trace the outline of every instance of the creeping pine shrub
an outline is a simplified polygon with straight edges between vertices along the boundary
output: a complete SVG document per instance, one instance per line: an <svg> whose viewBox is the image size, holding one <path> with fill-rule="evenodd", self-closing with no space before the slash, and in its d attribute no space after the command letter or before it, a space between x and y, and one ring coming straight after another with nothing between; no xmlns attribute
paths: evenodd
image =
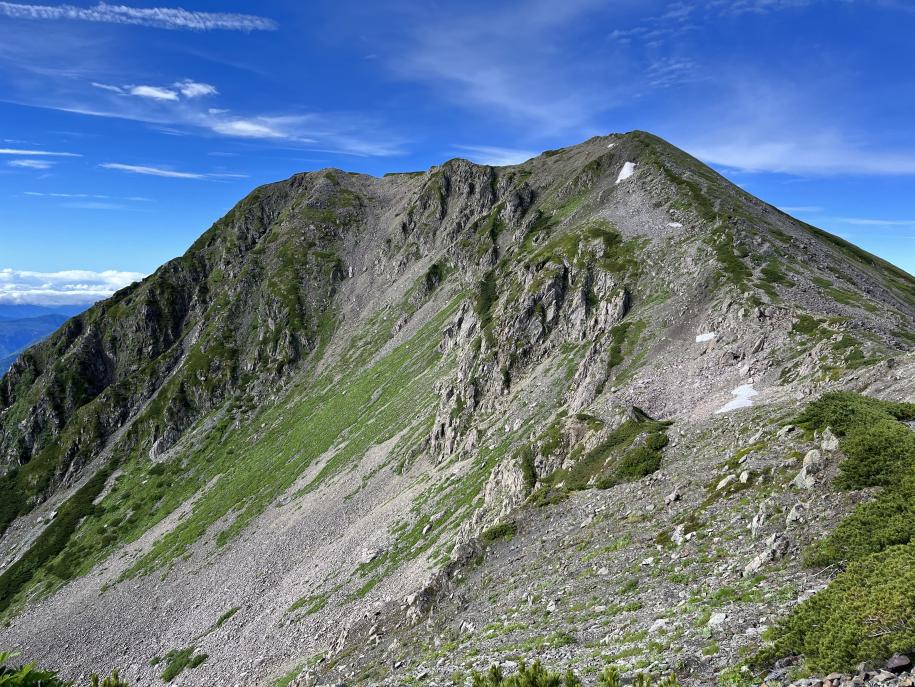
<svg viewBox="0 0 915 687"><path fill-rule="evenodd" d="M517 532L517 525L513 522L507 522L491 526L481 533L480 538L484 543L491 543L501 539L506 539L511 540Z"/></svg>
<svg viewBox="0 0 915 687"><path fill-rule="evenodd" d="M66 682L58 678L56 673L39 669L33 662L16 668L6 665L16 655L0 652L0 687L74 687L74 683ZM97 675L93 675L90 680L90 687L129 687L128 683L123 682L116 671L100 681Z"/></svg>
<svg viewBox="0 0 915 687"><path fill-rule="evenodd" d="M779 634L773 646L763 651L762 656L765 660L774 660L785 654L803 654L811 671L849 670L859 662L885 658L896 652L909 652L915 645L915 624L912 610L915 606L915 544L890 547L879 554L872 554L852 563L830 583L826 589L803 602L778 628Z"/></svg>
<svg viewBox="0 0 915 687"><path fill-rule="evenodd" d="M0 575L0 612L9 607L17 593L30 582L38 570L62 552L83 518L95 512L94 500L102 490L110 473L112 468L108 467L95 474L61 506L57 517L42 531L23 555ZM56 569L60 576L69 575L70 571L58 567Z"/></svg>
<svg viewBox="0 0 915 687"><path fill-rule="evenodd" d="M522 661L519 665L518 671L507 677L498 666L493 665L486 674L473 673L472 678L473 687L582 687L582 682L570 668L564 675L544 669L538 660L529 666ZM606 667L596 681L596 687L622 687L619 670L613 665ZM655 683L652 677L645 673L640 673L635 676L633 683L637 687L654 687ZM675 675L669 675L657 683L658 687L679 687L679 683Z"/></svg>
<svg viewBox="0 0 915 687"><path fill-rule="evenodd" d="M847 457L840 467L839 486L847 488L859 488L877 486L889 486L909 472L915 464L915 434L907 426L896 420L887 418L871 424L854 426L845 436L840 446Z"/></svg>
<svg viewBox="0 0 915 687"><path fill-rule="evenodd" d="M568 470L559 470L551 477L552 481L562 480L566 489L571 491L589 488L593 483L602 490L624 482L635 481L656 471L660 466L662 458L661 452L668 442L666 431L671 423L654 420L641 412L637 419L628 419L610 433L597 445ZM641 445L633 446L639 437L648 434ZM619 459L610 460L619 454Z"/></svg>
<svg viewBox="0 0 915 687"><path fill-rule="evenodd" d="M186 669L192 669L197 667L203 663L209 656L204 653L196 653L196 648L192 646L178 650L172 650L167 653L163 659L166 663L165 669L161 675L162 681L169 682Z"/></svg>
<svg viewBox="0 0 915 687"><path fill-rule="evenodd" d="M543 668L540 662L536 661L529 666L522 661L519 665L518 671L506 678L499 666L493 665L485 675L474 672L472 676L473 687L578 687L581 683L570 670L564 678L558 673Z"/></svg>
<svg viewBox="0 0 915 687"><path fill-rule="evenodd" d="M883 487L874 500L860 505L828 535L805 551L805 563L817 566L836 565L843 569L824 590L798 605L788 617L775 628L773 643L758 654L757 663L768 663L786 655L803 655L811 671L848 670L861 661L881 660L896 652L910 652L915 646L915 508L911 494L915 493L915 433L901 422L915 419L915 404L893 403L849 393L830 393L808 406L796 422L811 431L832 427L840 439L840 447L845 457L840 467L838 486L846 488Z"/></svg>
<svg viewBox="0 0 915 687"><path fill-rule="evenodd" d="M637 447L627 452L620 461L616 469L616 477L621 481L634 481L653 473L660 467L661 459L660 452L651 448L646 445Z"/></svg>
<svg viewBox="0 0 915 687"><path fill-rule="evenodd" d="M620 672L616 666L611 665L604 668L598 679L598 687L621 687Z"/></svg>

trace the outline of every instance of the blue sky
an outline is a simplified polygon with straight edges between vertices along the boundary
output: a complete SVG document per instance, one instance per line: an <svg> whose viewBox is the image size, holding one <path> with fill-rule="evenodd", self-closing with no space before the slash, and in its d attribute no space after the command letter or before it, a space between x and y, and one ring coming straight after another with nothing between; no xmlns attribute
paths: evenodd
<svg viewBox="0 0 915 687"><path fill-rule="evenodd" d="M509 163L598 134L641 129L652 131L701 158L757 196L915 272L915 72L910 44L915 31L915 2L899 0L529 0L522 2L375 2L337 1L196 2L178 5L30 4L0 2L0 302L70 302L98 298L182 252L203 231L255 185L329 166L370 173L423 169L456 155L491 164Z"/></svg>

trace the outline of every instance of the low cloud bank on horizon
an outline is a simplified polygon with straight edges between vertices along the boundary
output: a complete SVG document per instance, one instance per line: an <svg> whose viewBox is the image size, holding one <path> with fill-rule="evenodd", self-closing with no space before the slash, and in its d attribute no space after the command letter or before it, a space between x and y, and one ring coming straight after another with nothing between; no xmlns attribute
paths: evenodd
<svg viewBox="0 0 915 687"><path fill-rule="evenodd" d="M143 273L112 270L101 271L79 270L68 270L56 272L41 272L17 270L5 268L0 270L0 303L4 304L54 305L76 305L89 304L108 297L118 290L145 277Z"/></svg>

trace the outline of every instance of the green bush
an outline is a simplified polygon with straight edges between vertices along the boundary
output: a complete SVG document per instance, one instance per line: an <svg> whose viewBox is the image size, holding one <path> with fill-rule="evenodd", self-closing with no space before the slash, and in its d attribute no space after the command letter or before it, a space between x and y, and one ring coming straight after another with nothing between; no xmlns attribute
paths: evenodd
<svg viewBox="0 0 915 687"><path fill-rule="evenodd" d="M480 321L482 329L488 330L492 320L491 308L498 298L495 272L490 269L479 283L474 302L474 310Z"/></svg>
<svg viewBox="0 0 915 687"><path fill-rule="evenodd" d="M6 665L15 654L0 652L0 687L74 687L73 683L63 681L57 677L56 673L39 669L34 662L16 668ZM90 687L130 687L127 683L120 678L115 670L112 674L100 681L97 675L91 676Z"/></svg>
<svg viewBox="0 0 915 687"><path fill-rule="evenodd" d="M666 433L660 432L649 435L645 445L652 450L659 451L666 447L669 443L669 438Z"/></svg>
<svg viewBox="0 0 915 687"><path fill-rule="evenodd" d="M481 533L480 538L484 543L491 543L503 539L511 540L517 532L517 525L513 521L494 525L486 529Z"/></svg>
<svg viewBox="0 0 915 687"><path fill-rule="evenodd" d="M799 426L809 429L823 429L829 427L840 436L847 434L849 430L856 426L869 425L886 418L906 421L915 419L915 404L890 402L873 398L850 392L833 392L825 394L818 400L808 405L795 421Z"/></svg>
<svg viewBox="0 0 915 687"><path fill-rule="evenodd" d="M832 533L814 544L805 553L805 564L814 567L825 567L831 564L857 560L895 545L904 544L915 540L915 500L911 496L915 491L915 477L910 476L900 488L884 491L873 501L859 505L853 512L840 523Z"/></svg>
<svg viewBox="0 0 915 687"><path fill-rule="evenodd" d="M544 669L538 660L529 666L522 661L519 666L518 671L510 676L506 677L498 666L493 665L485 675L474 672L472 676L473 687L562 687L576 687L581 684L571 673L567 674L566 681L572 676L572 683L566 682L560 674Z"/></svg>
<svg viewBox="0 0 915 687"><path fill-rule="evenodd" d="M798 605L775 629L772 643L759 654L757 661L765 664L786 655L803 655L811 671L848 670L861 661L883 660L896 651L907 652L915 648L915 627L911 610L915 607L915 484L915 433L899 421L915 418L915 405L889 402L844 392L827 394L807 407L796 421L800 426L816 431L831 427L840 437L840 447L845 455L836 483L844 488L884 487L874 500L860 505L827 536L806 550L805 563L817 566L835 564L847 567L822 591Z"/></svg>
<svg viewBox="0 0 915 687"><path fill-rule="evenodd" d="M670 423L654 420L640 412L637 419L629 419L607 435L607 437L569 469L557 471L550 479L552 483L564 482L565 488L571 491L587 489L592 483L592 479L597 478L595 483L598 488L606 489L622 482L637 480L658 470L662 457L661 452L668 442L666 430ZM636 439L647 434L644 446L631 448ZM622 454L616 462L610 462L611 457Z"/></svg>
<svg viewBox="0 0 915 687"><path fill-rule="evenodd" d="M912 620L912 610L915 606L915 544L905 544L871 554L853 563L833 580L826 589L805 601L779 626L777 640L760 654L761 662L770 662L782 656L800 654L806 658L808 668L815 671L851 670L859 662L885 658L896 652L910 652L915 645L915 627Z"/></svg>
<svg viewBox="0 0 915 687"><path fill-rule="evenodd" d="M621 687L620 672L616 666L611 665L605 667L598 679L598 687Z"/></svg>
<svg viewBox="0 0 915 687"><path fill-rule="evenodd" d="M45 528L23 555L0 575L0 612L8 608L16 594L32 579L37 570L61 553L82 519L95 511L94 500L102 490L111 471L111 466L101 470L92 477L69 499L60 507L58 515Z"/></svg>
<svg viewBox="0 0 915 687"><path fill-rule="evenodd" d="M168 683L186 669L193 669L205 662L208 657L205 653L196 653L196 648L192 646L182 649L169 651L163 659L166 663L166 667L161 675L162 680Z"/></svg>
<svg viewBox="0 0 915 687"><path fill-rule="evenodd" d="M839 486L850 488L860 488L876 486L891 486L915 467L915 433L895 419L881 419L871 424L855 425L849 430L841 443L841 447L846 457L840 467Z"/></svg>
<svg viewBox="0 0 915 687"><path fill-rule="evenodd" d="M472 687L581 687L582 682L570 668L564 675L544 669L538 660L529 666L522 660L516 673L506 677L498 666L493 665L486 674L472 673ZM596 687L621 687L622 683L619 670L613 665L606 667L599 676L596 682ZM651 687L655 684L653 678L645 673L638 673L632 683L637 687ZM657 687L679 687L679 680L672 674L660 680Z"/></svg>
<svg viewBox="0 0 915 687"><path fill-rule="evenodd" d="M645 445L632 449L625 454L616 467L615 474L619 481L634 481L653 473L660 467L661 459L661 453Z"/></svg>

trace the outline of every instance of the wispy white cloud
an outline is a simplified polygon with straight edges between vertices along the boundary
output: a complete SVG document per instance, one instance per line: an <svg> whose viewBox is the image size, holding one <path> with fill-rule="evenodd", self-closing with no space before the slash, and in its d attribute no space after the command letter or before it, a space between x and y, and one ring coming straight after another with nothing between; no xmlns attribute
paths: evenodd
<svg viewBox="0 0 915 687"><path fill-rule="evenodd" d="M866 127L853 127L828 105L829 86L824 84L822 91L799 89L789 76L777 77L747 70L723 68L715 84L715 99L695 103L688 113L678 112L670 124L668 133L674 142L706 162L735 171L753 173L775 173L799 176L854 176L915 175L915 147L905 144L894 146L878 143ZM715 121L715 127L708 127L708 121Z"/></svg>
<svg viewBox="0 0 915 687"><path fill-rule="evenodd" d="M560 4L547 0L532 0L521 5L497 3L485 11L473 12L449 11L443 7L434 10L418 9L408 14L400 24L404 32L386 38L388 46L381 60L398 78L421 83L437 94L463 107L485 111L492 117L506 118L523 123L544 135L580 128L614 103L618 82L600 78L584 60L559 59L570 41L569 31L580 25L586 16L605 7L599 0L567 0Z"/></svg>
<svg viewBox="0 0 915 687"><path fill-rule="evenodd" d="M108 195L102 194L72 193L58 192L45 192L25 191L22 195L33 197L63 199L88 199L111 200L135 202L151 202L152 199L140 196L118 197L113 197Z"/></svg>
<svg viewBox="0 0 915 687"><path fill-rule="evenodd" d="M248 119L236 118L221 118L225 111L211 111L207 113L212 117L207 126L216 133L234 137L262 139L279 138L287 138L291 137L289 133L278 126L279 120L271 120L267 118Z"/></svg>
<svg viewBox="0 0 915 687"><path fill-rule="evenodd" d="M90 303L108 297L117 290L142 279L145 275L135 272L111 270L102 271L74 270L55 272L44 272L17 270L6 268L0 270L0 303L51 305L78 304Z"/></svg>
<svg viewBox="0 0 915 687"><path fill-rule="evenodd" d="M123 95L125 94L124 88L114 85L97 82L91 82L91 86L103 90Z"/></svg>
<svg viewBox="0 0 915 687"><path fill-rule="evenodd" d="M129 86L127 91L129 95L157 100L172 101L176 101L179 99L176 91L167 88L145 85Z"/></svg>
<svg viewBox="0 0 915 687"><path fill-rule="evenodd" d="M823 211L822 206L779 206L779 209L787 213L799 213L803 214L810 213L818 213Z"/></svg>
<svg viewBox="0 0 915 687"><path fill-rule="evenodd" d="M193 179L200 180L204 179L235 178L246 178L246 175L230 173L204 173L181 171L168 168L148 165L137 165L121 163L103 163L98 166L106 169L136 174L160 177L184 179Z"/></svg>
<svg viewBox="0 0 915 687"><path fill-rule="evenodd" d="M185 98L194 98L219 94L217 90L213 85L205 83L192 81L189 78L174 84Z"/></svg>
<svg viewBox="0 0 915 687"><path fill-rule="evenodd" d="M123 204L100 201L73 201L62 204L62 207L73 209L102 210L120 210L125 208Z"/></svg>
<svg viewBox="0 0 915 687"><path fill-rule="evenodd" d="M122 119L157 125L161 131L178 134L203 132L229 138L258 140L286 144L295 148L360 156L390 156L404 153L404 138L392 133L388 127L374 117L348 112L314 112L274 115L240 115L226 108L202 107L198 101L204 96L218 93L215 87L205 83L185 81L175 83L175 88L152 86L120 86L97 82L90 82L95 89L114 94L93 99L85 94L68 94L66 98L42 99L38 101L8 99L17 104L91 116ZM0 153L31 155L31 151L0 148Z"/></svg>
<svg viewBox="0 0 915 687"><path fill-rule="evenodd" d="M202 173L184 172L158 167L142 165L135 165L119 163L101 163L100 167L107 169L143 175L162 177L186 179L205 179L207 175Z"/></svg>
<svg viewBox="0 0 915 687"><path fill-rule="evenodd" d="M712 0L708 6L725 14L735 15L744 14L762 14L806 7L824 0ZM848 4L852 0L828 0L831 2Z"/></svg>
<svg viewBox="0 0 915 687"><path fill-rule="evenodd" d="M39 20L73 20L128 25L137 25L172 30L210 31L214 30L247 31L276 30L276 22L267 18L246 14L201 12L189 11L179 8L138 8L121 5L112 5L102 2L92 7L80 7L72 5L51 6L0 2L0 15L16 19Z"/></svg>
<svg viewBox="0 0 915 687"><path fill-rule="evenodd" d="M502 166L519 164L539 154L538 151L491 146L473 145L457 145L455 149L460 151L461 155L479 164Z"/></svg>
<svg viewBox="0 0 915 687"><path fill-rule="evenodd" d="M650 63L644 73L645 83L655 88L668 88L683 85L701 80L709 79L707 72L697 63L691 59L681 58L662 58Z"/></svg>
<svg viewBox="0 0 915 687"><path fill-rule="evenodd" d="M0 155L28 156L31 157L81 157L81 155L79 154L67 152L58 152L42 150L15 149L7 148L0 148Z"/></svg>
<svg viewBox="0 0 915 687"><path fill-rule="evenodd" d="M16 168L21 168L39 170L47 170L54 166L55 162L45 159L38 160L30 159L17 159L8 161L8 166Z"/></svg>
<svg viewBox="0 0 915 687"><path fill-rule="evenodd" d="M871 218L849 217L837 217L831 219L831 221L856 226L891 227L915 227L915 219L891 219Z"/></svg>
<svg viewBox="0 0 915 687"><path fill-rule="evenodd" d="M168 86L138 85L127 85L121 86L91 81L91 86L101 90L124 96L133 96L162 101L169 101L176 102L180 99L179 95L189 99L198 98L219 93L216 87L210 84L185 79Z"/></svg>
<svg viewBox="0 0 915 687"><path fill-rule="evenodd" d="M781 131L759 131L749 126L718 130L714 141L707 139L685 146L691 153L707 162L743 172L765 172L807 176L849 175L853 176L890 175L915 175L915 151L900 151L886 150L851 139L838 130L814 132L791 131L789 127Z"/></svg>

